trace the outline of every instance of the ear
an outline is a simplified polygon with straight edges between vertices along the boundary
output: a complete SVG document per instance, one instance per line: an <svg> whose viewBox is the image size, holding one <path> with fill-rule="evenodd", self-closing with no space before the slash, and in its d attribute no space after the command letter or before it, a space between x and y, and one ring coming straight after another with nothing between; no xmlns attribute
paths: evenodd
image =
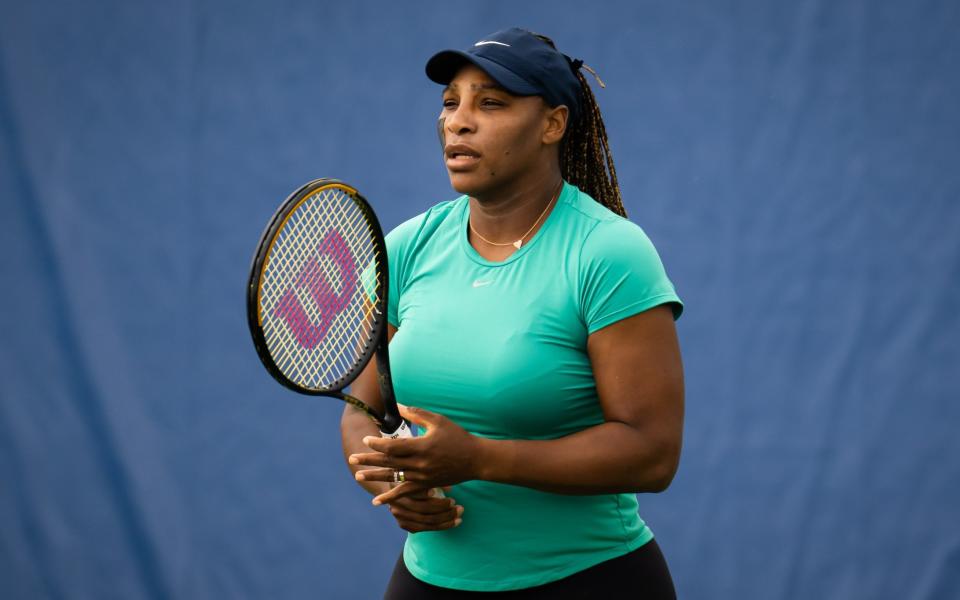
<svg viewBox="0 0 960 600"><path fill-rule="evenodd" d="M558 143L562 140L567 127L569 116L569 109L564 105L560 105L556 107L547 107L544 122L545 125L542 136L542 142L546 145L550 145Z"/></svg>

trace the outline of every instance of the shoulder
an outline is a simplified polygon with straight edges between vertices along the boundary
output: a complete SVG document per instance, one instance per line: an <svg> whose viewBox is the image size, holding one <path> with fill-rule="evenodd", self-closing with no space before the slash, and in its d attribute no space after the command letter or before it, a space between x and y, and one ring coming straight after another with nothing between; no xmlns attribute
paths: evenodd
<svg viewBox="0 0 960 600"><path fill-rule="evenodd" d="M652 261L659 265L660 261L659 255L654 245L644 230L638 225L618 215L616 220L598 222L586 237L583 242L581 250L581 263L589 264L598 261L604 262L623 263L640 267Z"/></svg>
<svg viewBox="0 0 960 600"><path fill-rule="evenodd" d="M463 203L467 201L466 195L456 199L438 203L427 210L403 222L391 230L385 237L391 277L397 279L399 293L415 269L416 265L441 249L449 246L449 240L455 239Z"/></svg>
<svg viewBox="0 0 960 600"><path fill-rule="evenodd" d="M578 237L581 241L579 250L581 267L598 261L605 262L622 262L633 263L654 258L659 262L659 258L653 244L641 226L607 208L580 190L569 204L581 223L582 235Z"/></svg>
<svg viewBox="0 0 960 600"><path fill-rule="evenodd" d="M593 331L619 318L664 302L672 302L675 318L681 314L682 305L668 276L654 244L641 226L617 214L595 201L588 195L580 192L579 197L570 204L578 214L582 235L575 239L580 240L576 265L576 278L580 303L585 321Z"/></svg>
<svg viewBox="0 0 960 600"><path fill-rule="evenodd" d="M426 211L408 219L395 227L384 237L389 251L401 251L430 236L435 231L451 221L456 213L456 208L460 206L465 197L441 202L433 206Z"/></svg>

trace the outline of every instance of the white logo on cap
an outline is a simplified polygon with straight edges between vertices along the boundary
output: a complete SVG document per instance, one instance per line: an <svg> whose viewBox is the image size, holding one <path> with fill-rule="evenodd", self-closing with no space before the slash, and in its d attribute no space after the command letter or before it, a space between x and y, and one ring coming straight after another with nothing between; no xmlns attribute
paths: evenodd
<svg viewBox="0 0 960 600"><path fill-rule="evenodd" d="M511 46L508 44L496 41L480 41L476 43L475 42L475 46L478 46L490 44L494 44L509 47Z"/></svg>

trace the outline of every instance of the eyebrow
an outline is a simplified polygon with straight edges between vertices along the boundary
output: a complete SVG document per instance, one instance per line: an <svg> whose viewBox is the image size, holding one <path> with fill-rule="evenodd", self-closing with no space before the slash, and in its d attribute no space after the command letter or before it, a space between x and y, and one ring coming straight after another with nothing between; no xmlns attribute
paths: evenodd
<svg viewBox="0 0 960 600"><path fill-rule="evenodd" d="M478 84L471 84L470 87L473 90L481 90L490 89L506 93L510 93L504 88L495 82L486 82ZM459 87L454 83L450 83L441 91L444 93L457 89Z"/></svg>

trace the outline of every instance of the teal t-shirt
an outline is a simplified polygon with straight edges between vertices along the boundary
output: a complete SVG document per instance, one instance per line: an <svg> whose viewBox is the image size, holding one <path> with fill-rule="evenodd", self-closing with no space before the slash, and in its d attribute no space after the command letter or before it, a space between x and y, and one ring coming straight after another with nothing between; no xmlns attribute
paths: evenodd
<svg viewBox="0 0 960 600"><path fill-rule="evenodd" d="M388 321L399 328L389 347L393 379L398 402L443 414L474 435L497 439L555 439L604 422L586 349L587 335L610 324L663 303L671 303L676 319L683 307L652 243L638 226L608 210L574 186L566 183L556 205L534 237L502 262L486 261L467 241L468 196L445 202L398 226L386 237L390 270ZM640 547L654 536L639 515L635 494L561 495L518 486L475 480L454 486L450 495L465 507L461 526L450 530L409 534L404 547L404 562L413 575L433 585L465 590L492 591L525 588L553 581Z"/></svg>

